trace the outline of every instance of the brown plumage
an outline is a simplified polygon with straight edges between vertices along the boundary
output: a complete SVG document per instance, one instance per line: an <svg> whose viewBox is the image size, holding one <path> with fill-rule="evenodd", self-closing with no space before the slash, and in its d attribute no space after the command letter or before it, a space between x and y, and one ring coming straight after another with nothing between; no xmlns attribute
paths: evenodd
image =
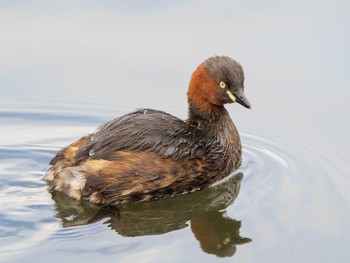
<svg viewBox="0 0 350 263"><path fill-rule="evenodd" d="M237 102L250 109L250 105L243 93L244 88L243 84L244 80L243 70L239 64L229 57L212 57L203 62L193 73L188 90L189 116L186 122L166 113L150 109L144 109L122 116L103 125L94 133L84 137L60 151L51 162L51 166L44 178L49 183L51 190L63 192L75 199L86 199L93 203L110 204L156 200L179 195L188 192L198 190L223 178L239 167L241 160L241 144L239 135L228 113L223 105L227 103Z"/></svg>

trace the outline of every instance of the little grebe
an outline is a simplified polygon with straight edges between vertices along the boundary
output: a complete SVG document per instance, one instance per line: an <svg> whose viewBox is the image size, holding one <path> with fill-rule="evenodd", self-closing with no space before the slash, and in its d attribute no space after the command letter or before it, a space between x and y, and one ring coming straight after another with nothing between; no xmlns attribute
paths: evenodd
<svg viewBox="0 0 350 263"><path fill-rule="evenodd" d="M101 204L113 204L154 200L166 198L201 189L225 177L239 167L242 159L240 138L236 128L223 104L236 102L250 109L250 104L244 95L244 75L243 70L239 63L229 57L223 56L216 56L208 59L198 66L192 75L188 89L189 117L184 121L164 112L150 109L143 109L117 118L103 125L93 134L88 135L61 150L50 162L51 166L44 178L49 184L51 190L62 192L73 198Z"/></svg>

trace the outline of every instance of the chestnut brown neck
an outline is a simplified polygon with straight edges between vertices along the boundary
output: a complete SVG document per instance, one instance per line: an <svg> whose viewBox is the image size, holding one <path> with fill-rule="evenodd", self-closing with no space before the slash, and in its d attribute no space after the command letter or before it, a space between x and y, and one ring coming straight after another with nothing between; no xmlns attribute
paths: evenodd
<svg viewBox="0 0 350 263"><path fill-rule="evenodd" d="M203 64L196 69L192 75L189 86L188 93L187 93L189 104L194 104L196 108L208 114L214 114L222 110L223 106L215 104L219 96L216 82L207 72Z"/></svg>
<svg viewBox="0 0 350 263"><path fill-rule="evenodd" d="M195 71L192 75L188 91L189 114L187 122L200 128L208 131L213 129L213 127L218 127L218 123L225 122L224 119L230 118L226 110L223 105L218 104L217 101L219 96L216 81L207 73L203 64L202 63Z"/></svg>

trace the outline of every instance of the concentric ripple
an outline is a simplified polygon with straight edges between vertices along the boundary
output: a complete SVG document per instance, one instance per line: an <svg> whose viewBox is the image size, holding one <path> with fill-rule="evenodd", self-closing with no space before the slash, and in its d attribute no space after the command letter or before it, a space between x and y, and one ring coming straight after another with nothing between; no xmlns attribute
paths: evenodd
<svg viewBox="0 0 350 263"><path fill-rule="evenodd" d="M241 203L235 213L241 215L251 214L257 232L264 232L268 228L277 236L283 237L283 230L286 237L288 232L311 231L320 236L337 235L341 236L350 231L342 229L338 226L346 224L345 220L349 215L349 210L338 209L341 207L348 207L350 202L348 192L349 186L348 173L345 169L347 160L350 160L348 151L344 147L326 139L316 136L299 138L285 137L275 134L269 134L256 131L252 129L243 128L241 134L243 145L243 156L244 160L240 169L245 176L240 197Z"/></svg>

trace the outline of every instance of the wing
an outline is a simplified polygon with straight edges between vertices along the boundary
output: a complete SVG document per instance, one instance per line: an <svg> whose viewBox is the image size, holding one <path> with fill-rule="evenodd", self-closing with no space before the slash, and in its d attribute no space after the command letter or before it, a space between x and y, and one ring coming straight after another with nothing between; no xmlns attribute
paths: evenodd
<svg viewBox="0 0 350 263"><path fill-rule="evenodd" d="M105 124L98 129L92 137L83 144L77 152L76 161L79 162L88 158L112 160L118 158L117 151L147 151L156 153L165 158L170 157L178 159L184 158L197 159L202 157L206 151L208 147L215 147L215 140L209 139L207 134L184 121L164 112L148 109L144 109L123 116ZM211 141L210 145L208 145L207 141Z"/></svg>

